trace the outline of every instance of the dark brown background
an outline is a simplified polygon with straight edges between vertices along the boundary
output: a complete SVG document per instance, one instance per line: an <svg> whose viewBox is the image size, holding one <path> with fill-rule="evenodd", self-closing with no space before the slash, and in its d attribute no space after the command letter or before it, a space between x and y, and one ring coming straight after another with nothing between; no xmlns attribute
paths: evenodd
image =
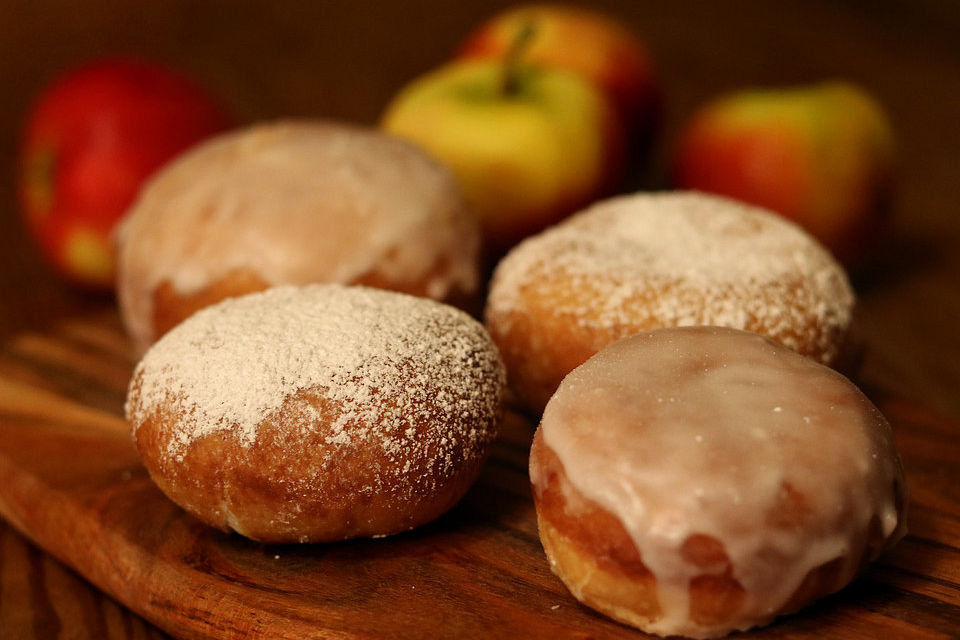
<svg viewBox="0 0 960 640"><path fill-rule="evenodd" d="M872 90L889 110L898 135L900 168L891 235L872 270L856 278L861 297L859 329L867 347L862 382L893 391L944 414L960 418L960 210L957 203L960 166L960 4L951 0L852 2L741 0L721 2L611 0L591 4L621 18L647 41L664 83L667 119L648 173L637 177L637 184L658 185L667 150L680 124L695 106L718 92L747 85L796 83L838 77L856 80ZM419 0L401 2L177 1L128 2L105 0L39 2L0 0L0 339L70 314L111 304L63 286L39 261L21 227L12 189L19 129L33 95L62 69L101 54L130 53L159 59L189 71L222 97L243 121L289 116L321 116L373 124L389 98L404 82L445 60L471 28L506 2ZM121 620L133 631L141 628L0 522L0 638L49 637L61 626L38 624L35 608L41 607L53 619L69 620L94 606L103 620ZM75 637L99 637L79 622Z"/></svg>

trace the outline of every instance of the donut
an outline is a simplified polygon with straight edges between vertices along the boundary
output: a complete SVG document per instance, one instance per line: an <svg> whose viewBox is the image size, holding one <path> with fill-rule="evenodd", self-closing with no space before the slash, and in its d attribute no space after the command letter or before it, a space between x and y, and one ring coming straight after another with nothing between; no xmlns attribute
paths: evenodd
<svg viewBox="0 0 960 640"><path fill-rule="evenodd" d="M823 363L833 363L841 351L851 320L854 296L844 270L823 247L797 226L767 211L723 198L688 192L637 194L602 201L561 224L521 243L496 267L485 312L487 327L503 354L511 387L527 407L539 414L565 375L607 344L630 334L663 326L716 325L757 332Z"/></svg>
<svg viewBox="0 0 960 640"><path fill-rule="evenodd" d="M761 625L845 586L869 563L904 534L906 490L902 467L887 420L853 384L839 373L757 334L721 327L662 328L629 336L606 347L568 375L547 405L531 447L530 472L541 540L553 569L579 601L615 619L653 634L708 638Z"/></svg>
<svg viewBox="0 0 960 640"><path fill-rule="evenodd" d="M197 312L154 344L135 368L124 407L139 454L155 483L174 502L204 523L267 543L326 542L358 537L379 537L405 531L436 518L457 502L476 478L497 431L505 373L498 354L483 326L464 312L433 300L378 289L328 284L282 286L225 300Z"/></svg>
<svg viewBox="0 0 960 640"><path fill-rule="evenodd" d="M375 131L336 123L303 121L263 124L213 138L176 159L150 181L125 217L118 235L118 299L125 326L141 350L196 310L225 298L280 285L329 282L386 288L466 306L479 294L479 224L467 208L452 173L410 144Z"/></svg>

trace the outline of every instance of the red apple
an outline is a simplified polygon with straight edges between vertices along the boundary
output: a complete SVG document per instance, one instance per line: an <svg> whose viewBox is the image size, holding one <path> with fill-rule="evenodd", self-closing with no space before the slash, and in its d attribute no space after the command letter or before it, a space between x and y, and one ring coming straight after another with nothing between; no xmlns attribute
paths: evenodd
<svg viewBox="0 0 960 640"><path fill-rule="evenodd" d="M634 33L616 21L599 12L570 6L545 4L516 7L493 17L470 35L462 45L458 56L469 59L503 59L508 53L517 33L527 26L533 27L534 35L524 58L530 63L559 68L582 75L602 89L616 107L626 131L641 137L649 137L654 130L659 110L660 92L647 49Z"/></svg>
<svg viewBox="0 0 960 640"><path fill-rule="evenodd" d="M577 75L556 69L507 64L496 61L457 61L412 82L390 104L382 120L384 130L415 142L454 171L467 198L478 213L489 252L495 256L525 236L536 232L602 195L612 175L619 175L622 162L622 135L610 103L594 85Z"/></svg>
<svg viewBox="0 0 960 640"><path fill-rule="evenodd" d="M19 193L29 229L49 262L68 279L93 288L106 289L113 287L115 258L112 237L113 228L135 197L142 183L162 164L201 139L225 128L230 121L223 110L195 83L177 72L146 62L127 59L106 59L68 72L47 88L39 97L27 123L20 154Z"/></svg>
<svg viewBox="0 0 960 640"><path fill-rule="evenodd" d="M771 209L803 226L850 266L861 265L881 230L890 189L894 158L892 129L880 105L862 90L847 83L835 82L789 89L746 90L720 97L697 111L683 130L673 160L673 176L675 187L719 193Z"/></svg>

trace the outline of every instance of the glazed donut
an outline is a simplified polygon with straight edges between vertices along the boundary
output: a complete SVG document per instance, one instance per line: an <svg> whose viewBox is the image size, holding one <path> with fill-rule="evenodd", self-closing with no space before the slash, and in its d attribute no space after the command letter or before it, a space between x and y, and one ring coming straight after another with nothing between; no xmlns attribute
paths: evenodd
<svg viewBox="0 0 960 640"><path fill-rule="evenodd" d="M627 337L605 348L567 376L547 405L531 450L530 469L541 539L553 569L578 600L611 617L653 634L709 638L767 623L849 583L871 561L903 535L906 492L901 463L886 419L850 381L835 371L756 334L720 327L664 328Z"/></svg>
<svg viewBox="0 0 960 640"><path fill-rule="evenodd" d="M125 409L138 450L151 477L167 496L201 521L217 528L269 543L334 541L355 537L378 537L404 531L432 520L454 505L476 478L497 430L505 374L496 349L482 325L457 309L431 300L378 289L331 285L283 286L223 301L196 313L153 345L134 370Z"/></svg>
<svg viewBox="0 0 960 640"><path fill-rule="evenodd" d="M125 326L141 349L198 309L228 297L261 290L273 285L324 282L359 284L395 290L469 306L479 287L479 226L467 207L452 174L412 145L375 131L340 124L316 122L280 122L229 133L205 142L174 161L151 180L126 216L118 235L118 297Z"/></svg>
<svg viewBox="0 0 960 640"><path fill-rule="evenodd" d="M659 327L698 325L720 325L757 332L824 363L832 363L840 350L851 320L854 295L842 267L811 237L795 225L771 213L727 199L688 192L638 194L603 201L563 223L518 245L496 268L486 308L486 326L503 354L511 387L530 409L540 412L565 375L610 342L630 334Z"/></svg>

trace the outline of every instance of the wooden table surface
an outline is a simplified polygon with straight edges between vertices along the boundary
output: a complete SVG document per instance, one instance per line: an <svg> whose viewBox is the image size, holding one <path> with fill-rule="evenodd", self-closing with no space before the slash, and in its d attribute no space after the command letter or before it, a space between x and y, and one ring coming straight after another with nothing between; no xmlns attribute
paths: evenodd
<svg viewBox="0 0 960 640"><path fill-rule="evenodd" d="M596 3L634 28L649 45L666 89L666 119L649 171L635 181L644 186L661 185L665 156L679 126L694 107L718 92L752 84L789 84L843 76L869 86L889 110L898 135L900 167L890 236L871 268L855 278L860 298L858 329L867 348L861 379L869 386L892 391L948 417L960 417L960 180L960 4L950 0L885 1L735 0L721 3L612 1ZM16 149L21 121L34 93L62 69L95 55L128 52L165 60L193 73L222 97L244 122L289 115L328 117L372 124L389 98L405 81L445 60L468 29L506 3L477 1L409 0L402 2L185 1L89 0L85 2L0 0L0 341L28 328L43 328L60 318L112 305L110 298L88 295L64 285L44 267L24 235L13 193ZM145 638L163 635L100 593L0 521L0 638Z"/></svg>

